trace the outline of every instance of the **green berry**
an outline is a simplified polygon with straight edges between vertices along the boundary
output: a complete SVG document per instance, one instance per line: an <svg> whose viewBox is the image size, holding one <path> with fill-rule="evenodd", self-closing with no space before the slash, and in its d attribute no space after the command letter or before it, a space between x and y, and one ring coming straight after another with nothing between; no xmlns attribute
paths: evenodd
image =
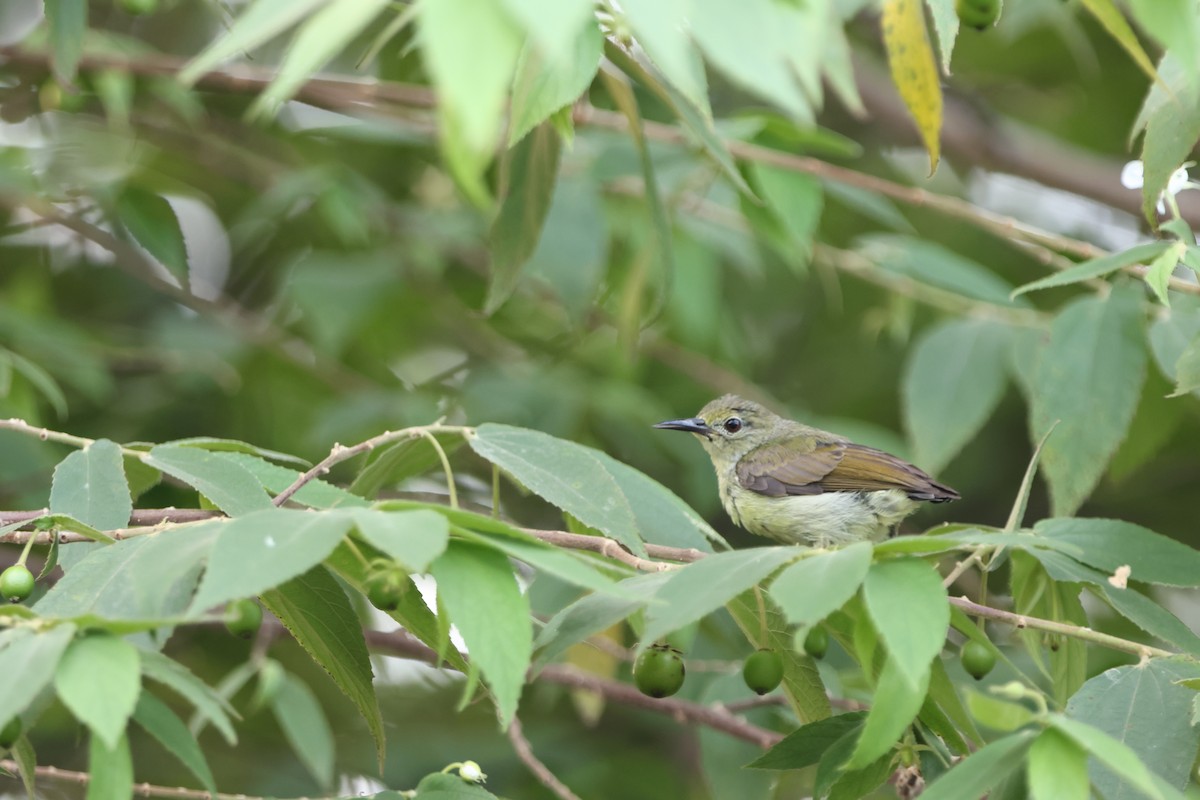
<svg viewBox="0 0 1200 800"><path fill-rule="evenodd" d="M955 8L960 21L963 24L981 31L995 24L1000 16L1001 4L1000 0L956 0Z"/></svg>
<svg viewBox="0 0 1200 800"><path fill-rule="evenodd" d="M230 633L241 638L248 639L253 637L257 632L263 620L262 608L252 598L244 598L231 602L227 607L227 613L226 626Z"/></svg>
<svg viewBox="0 0 1200 800"><path fill-rule="evenodd" d="M34 588L35 578L28 568L21 564L17 564L9 567L0 574L0 594L7 600L13 603L18 603L29 597Z"/></svg>
<svg viewBox="0 0 1200 800"><path fill-rule="evenodd" d="M978 681L991 672L995 665L996 659L993 650L981 642L972 640L965 643L960 650L960 660L965 671Z"/></svg>
<svg viewBox="0 0 1200 800"><path fill-rule="evenodd" d="M746 685L758 695L763 695L772 691L780 685L783 677L783 661L780 655L776 651L768 649L760 649L745 660L742 673Z"/></svg>
<svg viewBox="0 0 1200 800"><path fill-rule="evenodd" d="M22 722L20 716L14 716L0 731L0 749L7 749L12 747L20 736L22 731Z"/></svg>
<svg viewBox="0 0 1200 800"><path fill-rule="evenodd" d="M366 586L366 594L370 603L377 608L384 611L392 611L397 609L403 600L407 587L406 577L403 572L393 571L378 573L368 578Z"/></svg>
<svg viewBox="0 0 1200 800"><path fill-rule="evenodd" d="M679 651L665 644L655 644L641 654L635 663L634 670L634 680L637 687L642 693L655 698L661 698L673 695L681 688L685 677L685 667Z"/></svg>
<svg viewBox="0 0 1200 800"><path fill-rule="evenodd" d="M815 626L808 631L803 644L804 653L815 659L820 659L824 657L828 649L829 643L828 635L824 628L820 626Z"/></svg>

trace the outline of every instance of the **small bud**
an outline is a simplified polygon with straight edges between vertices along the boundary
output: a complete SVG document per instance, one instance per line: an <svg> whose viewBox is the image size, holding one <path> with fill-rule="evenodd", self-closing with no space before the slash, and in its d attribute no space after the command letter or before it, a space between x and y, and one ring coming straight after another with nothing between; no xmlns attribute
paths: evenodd
<svg viewBox="0 0 1200 800"><path fill-rule="evenodd" d="M465 781L472 783L482 783L486 782L487 776L476 762L469 760L461 763L459 770L460 777Z"/></svg>

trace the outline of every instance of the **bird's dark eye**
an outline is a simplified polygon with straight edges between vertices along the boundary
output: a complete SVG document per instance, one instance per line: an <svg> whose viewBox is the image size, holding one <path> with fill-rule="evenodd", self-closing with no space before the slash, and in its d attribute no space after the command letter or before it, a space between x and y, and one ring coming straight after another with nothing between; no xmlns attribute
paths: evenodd
<svg viewBox="0 0 1200 800"><path fill-rule="evenodd" d="M727 433L734 434L741 430L743 426L743 423L741 419L737 417L730 417L724 421L722 426Z"/></svg>

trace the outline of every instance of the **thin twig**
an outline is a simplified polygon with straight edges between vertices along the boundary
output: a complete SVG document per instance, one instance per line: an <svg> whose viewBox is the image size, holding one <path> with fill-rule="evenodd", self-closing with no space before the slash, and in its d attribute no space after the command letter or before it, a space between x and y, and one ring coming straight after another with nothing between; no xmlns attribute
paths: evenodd
<svg viewBox="0 0 1200 800"><path fill-rule="evenodd" d="M242 794L220 793L213 794L208 791L155 785L147 783L140 783L133 786L133 795L144 797L173 798L177 800L267 800L263 797ZM57 767L39 765L34 768L35 775L41 778L76 784L80 786L88 786L92 776L86 772L61 769ZM19 772L18 763L9 759L0 760L0 767L14 774ZM310 800L307 798L296 798L296 800Z"/></svg>
<svg viewBox="0 0 1200 800"><path fill-rule="evenodd" d="M544 785L561 800L581 800L576 794L556 777L553 773L533 752L531 744L524 735L520 719L514 716L510 723L507 734L517 756Z"/></svg>
<svg viewBox="0 0 1200 800"><path fill-rule="evenodd" d="M1170 651L1099 632L1087 627L1022 615L978 604L965 597L950 597L950 604L956 606L969 614L1009 624L1019 629L1030 628L1059 634L1091 642L1095 644L1142 657L1170 657L1178 654Z"/></svg>

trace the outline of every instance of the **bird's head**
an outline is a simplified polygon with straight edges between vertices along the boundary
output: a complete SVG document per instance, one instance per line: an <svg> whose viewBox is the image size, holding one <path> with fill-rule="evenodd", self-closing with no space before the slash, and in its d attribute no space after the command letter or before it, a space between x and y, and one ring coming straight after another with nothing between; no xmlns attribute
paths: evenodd
<svg viewBox="0 0 1200 800"><path fill-rule="evenodd" d="M757 403L732 395L725 395L706 404L695 417L665 421L655 424L656 428L687 431L695 434L716 464L735 462L751 450L775 440L784 433L783 428L789 424L787 420L773 413Z"/></svg>

